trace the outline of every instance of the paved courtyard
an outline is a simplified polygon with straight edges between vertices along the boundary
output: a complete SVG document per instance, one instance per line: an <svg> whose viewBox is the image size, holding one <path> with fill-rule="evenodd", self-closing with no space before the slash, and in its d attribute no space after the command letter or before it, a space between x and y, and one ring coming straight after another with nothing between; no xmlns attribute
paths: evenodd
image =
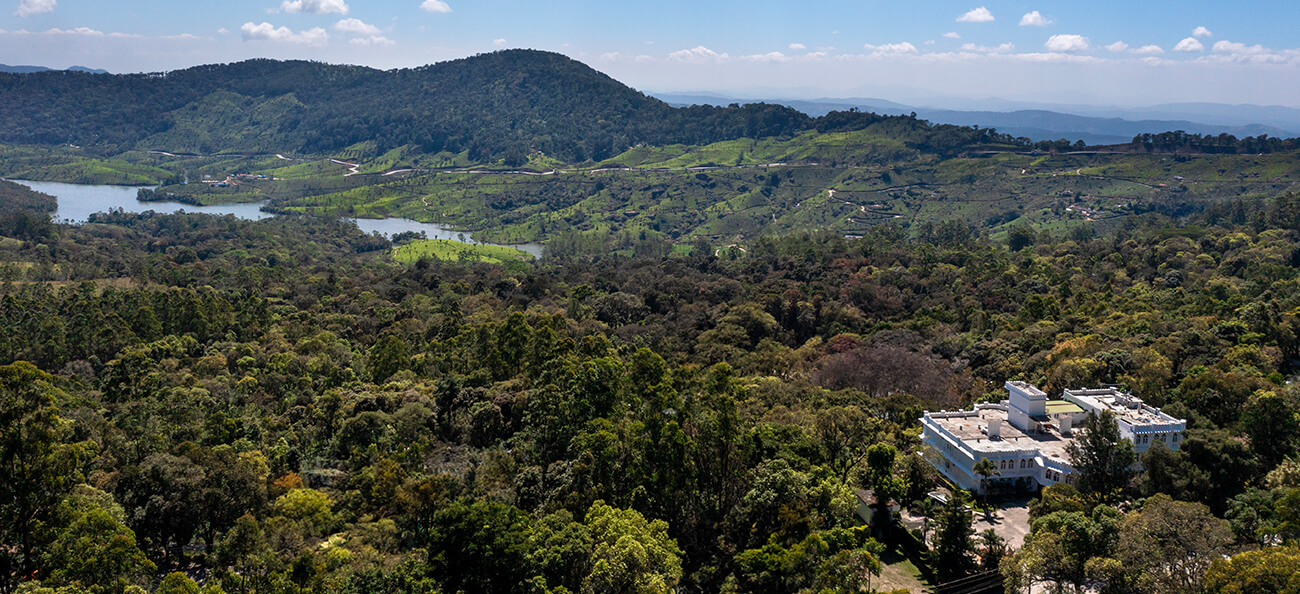
<svg viewBox="0 0 1300 594"><path fill-rule="evenodd" d="M977 510L975 513L973 527L977 535L990 528L1005 540L1008 546L1014 549L1018 549L1022 547L1025 537L1029 530L1030 524L1028 504L1030 500L1026 498L1006 501L997 504L991 514L987 515Z"/></svg>

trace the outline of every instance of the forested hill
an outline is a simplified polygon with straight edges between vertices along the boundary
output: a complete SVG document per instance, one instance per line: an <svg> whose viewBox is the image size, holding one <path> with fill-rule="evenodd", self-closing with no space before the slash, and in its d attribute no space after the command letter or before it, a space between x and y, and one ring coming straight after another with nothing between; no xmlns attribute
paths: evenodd
<svg viewBox="0 0 1300 594"><path fill-rule="evenodd" d="M601 160L636 144L699 144L725 140L786 135L811 128L811 118L790 108L771 105L673 108L561 54L527 50L509 50L411 69L385 71L313 62L256 60L152 74L100 75L64 71L0 75L0 142L28 144L70 144L105 153L142 149L195 153L238 152L325 154L365 141L377 141L381 150L414 144L426 152L467 153L472 161L497 159L536 149L566 161Z"/></svg>

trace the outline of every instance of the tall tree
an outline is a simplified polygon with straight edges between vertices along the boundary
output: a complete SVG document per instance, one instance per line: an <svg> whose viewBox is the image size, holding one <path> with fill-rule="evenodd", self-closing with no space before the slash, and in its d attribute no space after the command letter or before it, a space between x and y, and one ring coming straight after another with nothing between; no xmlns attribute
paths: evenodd
<svg viewBox="0 0 1300 594"><path fill-rule="evenodd" d="M1103 501L1115 501L1127 489L1134 474L1133 466L1138 460L1132 442L1122 438L1114 414L1104 410L1100 415L1090 412L1081 427L1081 435L1067 447L1067 453L1078 476L1076 487L1084 495Z"/></svg>
<svg viewBox="0 0 1300 594"><path fill-rule="evenodd" d="M937 576L944 582L969 575L976 567L974 555L975 550L972 512L968 508L969 500L964 491L954 491L935 519L937 526L932 557Z"/></svg>
<svg viewBox="0 0 1300 594"><path fill-rule="evenodd" d="M134 533L106 510L93 506L76 512L77 518L69 525L60 529L57 537L49 547L46 557L51 583L57 585L78 583L89 587L91 592L114 593L123 591L130 584L145 584L157 568L137 547Z"/></svg>
<svg viewBox="0 0 1300 594"><path fill-rule="evenodd" d="M1021 591L1043 583L1051 585L1049 591L1062 592L1067 586L1079 594L1100 585L1102 576L1097 575L1097 563L1091 561L1109 558L1113 553L1117 536L1120 513L1114 508L1100 504L1089 514L1078 511L1057 511L1034 520L1024 546L1001 566L1008 590Z"/></svg>
<svg viewBox="0 0 1300 594"><path fill-rule="evenodd" d="M7 565L25 575L31 574L38 566L38 547L41 543L40 527L47 522L61 500L76 482L79 449L66 443L69 428L60 417L52 399L58 390L52 385L52 377L25 361L0 367L0 556L9 557Z"/></svg>
<svg viewBox="0 0 1300 594"><path fill-rule="evenodd" d="M1241 414L1241 424L1251 441L1251 446L1265 464L1272 466L1294 453L1300 445L1300 399L1291 391L1280 393L1260 390L1253 395Z"/></svg>
<svg viewBox="0 0 1300 594"><path fill-rule="evenodd" d="M817 434L828 459L842 481L847 482L851 471L866 458L869 444L874 442L879 430L879 422L867 415L858 407L833 407L820 412L816 420Z"/></svg>
<svg viewBox="0 0 1300 594"><path fill-rule="evenodd" d="M1289 546L1271 547L1239 553L1229 558L1220 558L1213 561L1205 576L1206 591L1215 594L1291 594L1300 591L1300 547Z"/></svg>
<svg viewBox="0 0 1300 594"><path fill-rule="evenodd" d="M1232 540L1232 532L1228 522L1214 517L1206 506L1198 503L1179 502L1162 493L1148 499L1141 510L1130 512L1120 522L1116 558L1121 561L1132 582L1140 591L1161 594L1171 594L1203 590L1205 573L1214 560L1222 557Z"/></svg>
<svg viewBox="0 0 1300 594"><path fill-rule="evenodd" d="M435 514L434 527L427 539L428 562L443 579L443 586L450 591L463 591L469 594L510 593L527 579L529 571L527 561L531 523L529 516L515 507L501 503L477 502L469 503L457 502Z"/></svg>
<svg viewBox="0 0 1300 594"><path fill-rule="evenodd" d="M582 584L582 593L639 594L669 594L674 592L682 574L680 557L681 552L676 543L668 534L668 525L660 520L648 520L635 510L620 510L597 500L590 508L585 519L593 543L590 572Z"/></svg>

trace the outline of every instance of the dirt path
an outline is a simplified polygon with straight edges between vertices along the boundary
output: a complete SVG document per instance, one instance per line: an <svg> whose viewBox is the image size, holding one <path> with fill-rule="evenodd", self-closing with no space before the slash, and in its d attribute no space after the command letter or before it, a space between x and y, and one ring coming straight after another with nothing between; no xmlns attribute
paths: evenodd
<svg viewBox="0 0 1300 594"><path fill-rule="evenodd" d="M330 161L333 163L343 165L350 168L350 172L344 175L347 177L358 175L359 165L360 164L356 164L331 158Z"/></svg>

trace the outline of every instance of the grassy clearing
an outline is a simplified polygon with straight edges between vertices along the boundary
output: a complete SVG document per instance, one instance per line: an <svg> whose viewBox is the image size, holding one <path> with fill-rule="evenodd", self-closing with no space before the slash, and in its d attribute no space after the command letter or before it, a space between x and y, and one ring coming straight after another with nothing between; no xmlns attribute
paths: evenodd
<svg viewBox="0 0 1300 594"><path fill-rule="evenodd" d="M88 155L76 147L36 147L0 146L0 176L9 178L70 183L128 185L154 185L171 176L171 172L134 159L118 158L102 158Z"/></svg>
<svg viewBox="0 0 1300 594"><path fill-rule="evenodd" d="M674 145L663 147L635 147L602 163L598 167L669 168L677 169L684 168L720 166L761 166L776 163L814 163L827 161L860 164L886 163L917 160L919 153L898 139L877 135L868 130L850 132L821 134L809 131L793 138L743 139L724 141L697 147Z"/></svg>
<svg viewBox="0 0 1300 594"><path fill-rule="evenodd" d="M471 244L441 239L428 239L415 241L393 248L393 257L396 261L411 264L423 257L449 261L471 260L497 264L513 261L532 261L532 256L524 251L506 246Z"/></svg>
<svg viewBox="0 0 1300 594"><path fill-rule="evenodd" d="M881 557L881 572L872 585L877 591L888 591L902 589L911 592L929 592L931 586L925 579L919 568L896 549L889 549Z"/></svg>
<svg viewBox="0 0 1300 594"><path fill-rule="evenodd" d="M273 169L265 170L261 172L279 179L305 179L323 176L342 176L350 171L350 167L327 160L319 160L292 164Z"/></svg>

